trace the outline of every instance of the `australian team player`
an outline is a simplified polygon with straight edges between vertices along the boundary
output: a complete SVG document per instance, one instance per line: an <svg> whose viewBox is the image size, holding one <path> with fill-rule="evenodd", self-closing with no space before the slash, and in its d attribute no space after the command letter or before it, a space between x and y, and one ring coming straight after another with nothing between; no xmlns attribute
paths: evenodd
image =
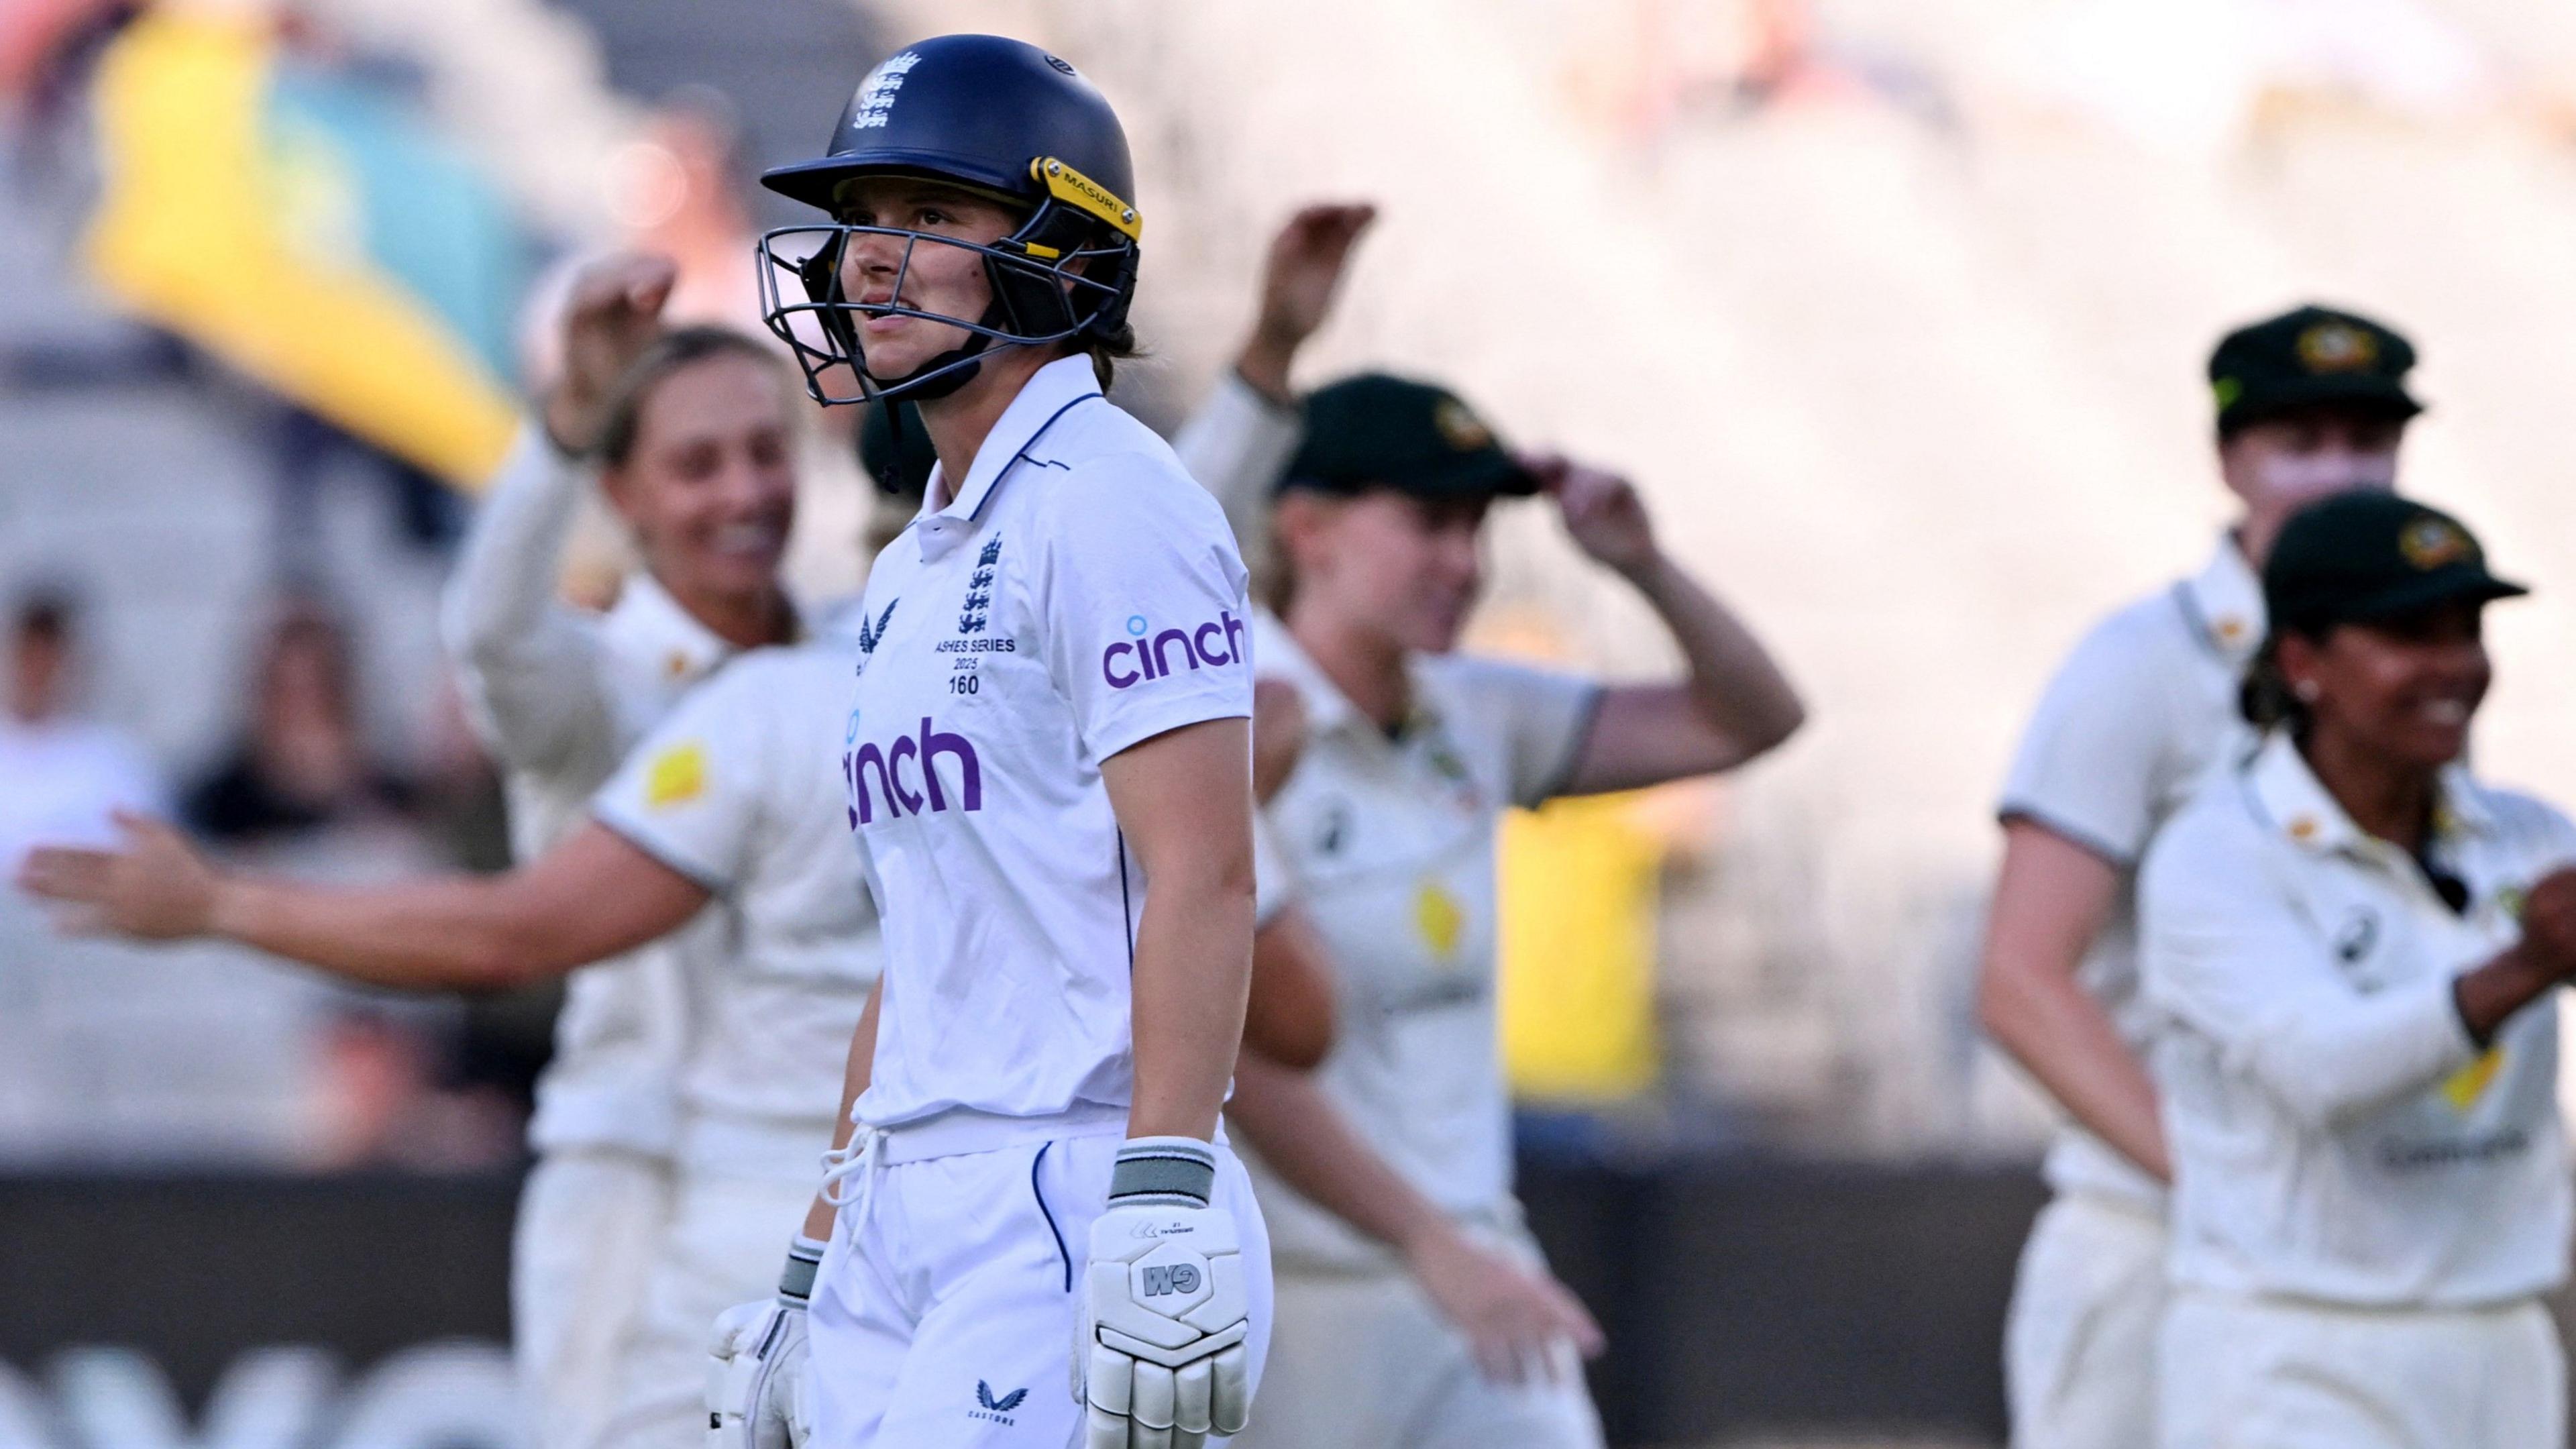
<svg viewBox="0 0 2576 1449"><path fill-rule="evenodd" d="M2405 339L2368 318L2307 306L2227 334L2209 359L2219 474L2242 511L2201 570L2118 611L2089 632L2054 676L2024 734L1999 806L2006 844L1989 916L1979 996L1984 1023L2072 1118L2047 1159L2053 1195L2022 1255L2006 1328L2005 1367L2014 1449L2145 1449L2155 1442L2155 1345L2164 1299L2166 1143L2142 1055L2146 1020L2137 992L2135 870L2151 838L2205 772L2252 747L2235 707L2239 678L2267 630L2258 572L2285 520L2302 505L2350 489L2388 491L2397 479L2401 436L2420 407L2404 385L2415 354Z"/></svg>
<svg viewBox="0 0 2576 1449"><path fill-rule="evenodd" d="M1268 1242L1243 1169L1216 1137L1245 1010L1255 911L1246 575L1220 511L1151 432L1101 395L1112 365L1127 352L1141 225L1125 138L1106 101L1064 61L1013 39L956 34L909 45L867 75L819 160L768 172L765 183L830 218L765 238L774 328L795 346L819 397L911 400L939 458L920 513L875 562L862 605L858 677L841 725L849 810L886 931L886 974L848 1054L849 1122L742 1387L741 1416L757 1441L810 1412L810 1442L838 1449L1013 1443L1185 1447L1242 1428L1267 1344Z"/></svg>
<svg viewBox="0 0 2576 1449"><path fill-rule="evenodd" d="M515 766L522 844L556 837L508 874L335 890L214 870L168 827L137 820L123 851L38 851L26 881L89 925L152 940L218 934L368 985L487 990L575 972L566 1043L574 1077L552 1103L574 1130L628 1134L571 1155L569 1180L538 1171L520 1241L518 1318L536 1341L529 1380L543 1443L689 1449L703 1440L704 1352L711 1317L773 1280L779 1236L792 1232L810 1202L816 1153L830 1140L846 1048L877 970L877 924L832 791L839 740L813 718L838 708L857 649L843 640L737 650L698 619L719 580L738 579L756 618L794 625L769 579L784 522L753 507L790 499L791 389L774 352L737 334L655 326L661 264L629 258L586 277L572 312L577 378L625 377L585 407L560 398L547 410L559 438L600 445L664 585L637 578L617 611L597 623L543 604L573 492L570 459L531 439L486 514L460 582L502 594L459 602L484 707ZM603 755L609 774L586 795L563 797ZM520 638L486 637L522 613Z"/></svg>
<svg viewBox="0 0 2576 1449"><path fill-rule="evenodd" d="M2576 975L2576 828L2556 808L2483 782L2466 761L2471 727L2494 672L2481 635L2484 605L2524 592L2490 572L2479 544L2448 515L2382 492L2317 502L2283 528L2262 572L2271 628L2244 697L2261 746L2209 778L2149 848L2138 885L2143 995L2174 1183L2157 1441L2165 1449L2553 1449L2566 1443L2565 1357L2544 1298L2565 1282L2571 1221L2570 1162L2558 1098L2558 988Z"/></svg>
<svg viewBox="0 0 2576 1449"><path fill-rule="evenodd" d="M1295 690L1307 720L1305 746L1264 816L1304 912L1320 926L1344 1005L1332 1055L1312 1074L1246 1054L1229 1116L1253 1149L1279 1270L1279 1317L1261 1415L1241 1442L1291 1449L1580 1448L1602 1441L1577 1360L1600 1347L1599 1329L1547 1268L1511 1194L1507 1092L1497 1054L1495 838L1503 807L1729 769L1775 748L1802 722L1803 706L1766 651L1728 610L1663 554L1635 490L1608 472L1509 451L1460 399L1433 385L1368 373L1295 399L1286 380L1295 349L1320 324L1369 207L1323 204L1299 211L1273 242L1254 334L1177 445L1248 536L1269 543L1271 617L1254 648L1264 677ZM1633 582L1662 617L1686 659L1685 680L1617 687L1455 652L1481 578L1482 523L1496 502L1546 490L1580 549Z"/></svg>

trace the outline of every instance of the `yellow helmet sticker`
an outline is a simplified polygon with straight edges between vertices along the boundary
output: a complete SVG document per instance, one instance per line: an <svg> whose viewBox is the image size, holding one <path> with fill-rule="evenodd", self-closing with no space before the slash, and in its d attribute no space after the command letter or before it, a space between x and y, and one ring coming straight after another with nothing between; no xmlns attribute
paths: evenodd
<svg viewBox="0 0 2576 1449"><path fill-rule="evenodd" d="M1459 948L1466 920L1464 908L1452 894L1437 881L1425 880L1417 886L1414 905L1415 922L1421 938L1434 954L1445 959L1455 956Z"/></svg>
<svg viewBox="0 0 2576 1449"><path fill-rule="evenodd" d="M687 803L701 796L707 788L707 758L703 745L697 741L688 741L668 748L655 757L647 767L645 782L645 802L649 808L663 809Z"/></svg>
<svg viewBox="0 0 2576 1449"><path fill-rule="evenodd" d="M1132 205L1057 158L1041 157L1031 161L1031 175L1045 185L1054 198L1094 216L1132 240L1141 240L1141 217Z"/></svg>

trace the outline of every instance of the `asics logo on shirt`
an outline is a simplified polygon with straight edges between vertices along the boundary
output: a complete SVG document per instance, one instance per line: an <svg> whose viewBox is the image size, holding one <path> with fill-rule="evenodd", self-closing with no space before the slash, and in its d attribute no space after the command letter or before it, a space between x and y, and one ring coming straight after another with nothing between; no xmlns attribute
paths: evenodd
<svg viewBox="0 0 2576 1449"><path fill-rule="evenodd" d="M845 753L842 760L851 829L872 823L880 800L891 818L946 811L952 807L971 812L980 811L982 796L980 762L972 742L962 735L938 730L930 716L923 716L916 735L902 735L883 747L872 742ZM953 798L943 784L935 765L943 754L957 762L961 788Z"/></svg>
<svg viewBox="0 0 2576 1449"><path fill-rule="evenodd" d="M1102 654L1103 679L1113 688L1122 690L1165 677L1184 667L1191 670L1237 663L1243 659L1246 624L1226 610L1216 619L1188 628L1153 630L1143 614L1129 616L1124 625L1129 638L1108 645Z"/></svg>

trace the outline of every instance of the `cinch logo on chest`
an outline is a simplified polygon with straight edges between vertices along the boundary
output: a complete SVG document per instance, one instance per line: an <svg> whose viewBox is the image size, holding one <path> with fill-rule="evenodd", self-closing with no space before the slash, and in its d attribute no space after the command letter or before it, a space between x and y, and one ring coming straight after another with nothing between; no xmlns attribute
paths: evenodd
<svg viewBox="0 0 2576 1449"><path fill-rule="evenodd" d="M842 756L851 828L872 823L879 797L891 818L950 810L952 800L935 767L943 754L955 760L961 773L955 807L970 812L981 809L980 763L974 746L964 735L938 731L931 717L923 716L917 735L899 736L888 745L864 744ZM918 781L918 790L907 779L907 764Z"/></svg>
<svg viewBox="0 0 2576 1449"><path fill-rule="evenodd" d="M1129 617L1126 628L1132 639L1113 643L1104 650L1102 668L1104 679L1111 687L1121 690L1168 676L1183 666L1191 669L1232 664L1242 659L1245 623L1227 611L1221 611L1218 620L1200 623L1194 629L1168 628L1154 634L1142 614Z"/></svg>

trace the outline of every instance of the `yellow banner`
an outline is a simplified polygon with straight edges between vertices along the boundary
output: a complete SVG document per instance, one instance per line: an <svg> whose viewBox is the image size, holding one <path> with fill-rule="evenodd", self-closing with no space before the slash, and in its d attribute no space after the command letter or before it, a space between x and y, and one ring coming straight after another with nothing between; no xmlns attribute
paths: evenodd
<svg viewBox="0 0 2576 1449"><path fill-rule="evenodd" d="M114 297L338 426L463 488L480 488L508 447L517 412L507 392L438 318L381 273L360 247L298 248L285 218L328 182L326 158L273 156L260 135L271 40L259 21L160 7L131 25L104 55L95 86L106 195L86 237L87 264Z"/></svg>

